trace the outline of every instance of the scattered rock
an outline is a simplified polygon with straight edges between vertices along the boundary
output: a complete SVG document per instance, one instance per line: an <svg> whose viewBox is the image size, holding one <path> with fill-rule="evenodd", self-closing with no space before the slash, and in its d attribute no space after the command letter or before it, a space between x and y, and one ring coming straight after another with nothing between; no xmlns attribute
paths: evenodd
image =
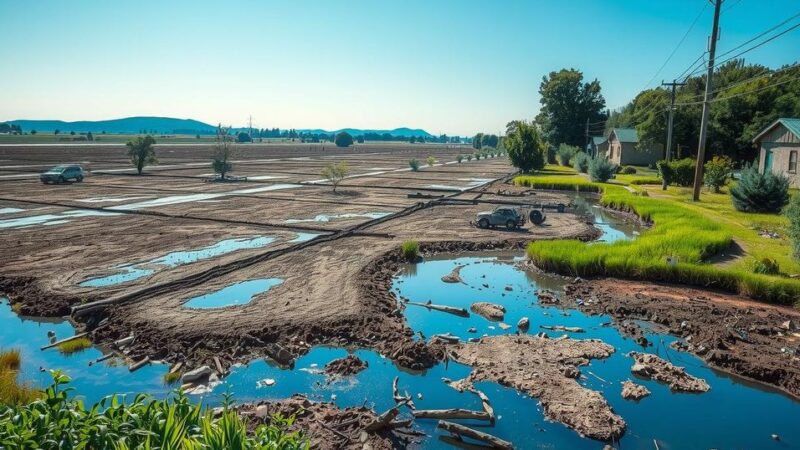
<svg viewBox="0 0 800 450"><path fill-rule="evenodd" d="M368 367L368 363L353 355L348 355L348 356L330 361L325 367L324 372L330 376L351 376L360 372Z"/></svg>
<svg viewBox="0 0 800 450"><path fill-rule="evenodd" d="M497 324L501 329L506 330L511 328L511 325L508 324L503 322L501 322Z"/></svg>
<svg viewBox="0 0 800 450"><path fill-rule="evenodd" d="M442 277L441 280L446 283L464 283L460 275L460 270L465 266L456 266L449 274Z"/></svg>
<svg viewBox="0 0 800 450"><path fill-rule="evenodd" d="M472 304L470 309L475 313L480 315L489 320L498 321L503 320L505 312L505 308L501 305L487 302L477 302Z"/></svg>
<svg viewBox="0 0 800 450"><path fill-rule="evenodd" d="M267 387L273 386L276 382L275 380L270 378L265 378L267 379L258 380L256 384L257 389L258 388Z"/></svg>
<svg viewBox="0 0 800 450"><path fill-rule="evenodd" d="M641 377L658 381L668 384L672 391L681 392L704 392L709 391L710 387L705 380L691 376L681 367L675 366L655 355L647 353L632 352L627 355L635 359L635 364L631 367L631 372Z"/></svg>
<svg viewBox="0 0 800 450"><path fill-rule="evenodd" d="M636 384L629 380L628 380L623 383L622 390L622 398L630 400L638 400L647 396L651 393L646 387L642 385Z"/></svg>
<svg viewBox="0 0 800 450"><path fill-rule="evenodd" d="M470 333L477 333L477 329L474 327L470 327L467 331Z"/></svg>
<svg viewBox="0 0 800 450"><path fill-rule="evenodd" d="M507 291L513 291L513 287L509 285L508 285L506 286L505 286L504 290Z"/></svg>
<svg viewBox="0 0 800 450"><path fill-rule="evenodd" d="M208 366L202 366L200 367L184 373L181 377L181 383L193 383L207 378L215 372Z"/></svg>
<svg viewBox="0 0 800 450"><path fill-rule="evenodd" d="M519 330L524 332L528 330L530 326L530 322L528 318L527 317L523 317L518 321L517 326Z"/></svg>

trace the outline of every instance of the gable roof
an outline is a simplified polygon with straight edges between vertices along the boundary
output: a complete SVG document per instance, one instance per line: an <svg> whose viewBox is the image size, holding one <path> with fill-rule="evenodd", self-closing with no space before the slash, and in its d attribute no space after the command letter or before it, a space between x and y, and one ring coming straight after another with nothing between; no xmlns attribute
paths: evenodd
<svg viewBox="0 0 800 450"><path fill-rule="evenodd" d="M754 143L758 142L765 135L773 130L777 125L782 125L800 139L800 118L779 118L774 122L767 127L753 139Z"/></svg>
<svg viewBox="0 0 800 450"><path fill-rule="evenodd" d="M615 135L620 142L624 142L637 143L639 142L638 134L635 128L613 128L611 132Z"/></svg>
<svg viewBox="0 0 800 450"><path fill-rule="evenodd" d="M592 139L594 145L600 145L606 142L607 138L603 136L593 136Z"/></svg>

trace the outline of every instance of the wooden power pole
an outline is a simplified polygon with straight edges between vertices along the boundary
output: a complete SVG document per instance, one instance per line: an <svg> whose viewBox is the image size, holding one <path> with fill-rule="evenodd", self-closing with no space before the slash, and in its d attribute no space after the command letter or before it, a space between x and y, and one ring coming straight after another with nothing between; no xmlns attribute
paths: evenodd
<svg viewBox="0 0 800 450"><path fill-rule="evenodd" d="M671 86L671 97L669 113L668 119L667 138L665 153L665 159L670 162L671 156L672 141L673 131L673 120L675 107L676 87L686 85L686 83L679 83L674 80L670 83L666 83L662 81L662 86Z"/></svg>
<svg viewBox="0 0 800 450"><path fill-rule="evenodd" d="M722 0L714 0L715 9L712 30L709 45L709 56L701 122L700 133L693 189L693 201L699 201L701 187L703 179L703 167L704 163L708 128L708 121L710 105L709 102L712 89L712 81L714 66L716 47L718 37L719 19Z"/></svg>

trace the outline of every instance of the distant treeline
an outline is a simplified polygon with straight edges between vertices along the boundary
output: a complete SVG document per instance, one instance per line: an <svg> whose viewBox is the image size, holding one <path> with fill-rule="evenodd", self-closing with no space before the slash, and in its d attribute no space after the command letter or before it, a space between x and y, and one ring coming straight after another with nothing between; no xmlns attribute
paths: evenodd
<svg viewBox="0 0 800 450"><path fill-rule="evenodd" d="M21 128L19 126L11 124L4 123L0 123L0 133L8 134L6 133L15 134L21 134L22 132Z"/></svg>
<svg viewBox="0 0 800 450"><path fill-rule="evenodd" d="M335 137L335 133L314 133L299 131L295 129L285 129L274 128L270 129L253 129L252 139L295 139L305 142L332 142ZM460 143L464 141L460 136L447 136L445 133L437 137L412 137L395 135L388 133L378 133L368 132L353 137L359 143L367 141L401 141L413 143ZM249 132L248 128L243 130L245 133Z"/></svg>

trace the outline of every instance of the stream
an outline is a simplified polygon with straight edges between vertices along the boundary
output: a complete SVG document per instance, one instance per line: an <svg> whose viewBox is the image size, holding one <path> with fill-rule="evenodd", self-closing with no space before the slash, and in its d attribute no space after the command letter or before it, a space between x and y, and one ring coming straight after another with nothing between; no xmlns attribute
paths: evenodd
<svg viewBox="0 0 800 450"><path fill-rule="evenodd" d="M668 347L677 337L649 332L646 337L655 345L644 349L612 327L608 316L587 316L577 310L565 310L539 305L536 289L561 290L565 279L524 270L520 252L430 257L422 262L404 266L393 282L392 291L400 298L469 309L474 301L496 302L506 307L504 322L513 326L506 330L480 316L460 317L411 305L404 308L409 327L427 337L448 332L463 339L516 332L515 324L522 316L530 318L530 334L541 332L540 325L560 325L582 327L586 333L547 332L552 338L565 334L577 339L597 338L615 347L613 356L580 368L583 376L579 383L602 393L614 410L628 423L617 449L653 449L655 439L660 449L717 448L800 448L800 403L774 390L708 368L701 359ZM408 391L419 409L463 408L481 410L480 400L474 394L458 392L440 381L444 377L456 380L468 376L470 368L451 361L421 372L406 371L372 350L350 350L370 367L354 376L331 380L321 371L329 361L348 355L348 349L316 347L295 362L295 369L282 369L262 359L235 368L212 392L197 398L210 405L220 404L224 392L231 392L237 402L285 398L299 392L314 400L333 401L341 407L367 405L381 412L393 406L391 379L398 376L400 392ZM39 351L39 347L48 343L47 330L55 331L59 339L75 333L67 321L34 319L16 316L5 299L0 299L0 348L19 348L23 354L21 379L43 387L51 377L39 368L60 368L73 378L72 386L90 403L112 393L130 394L144 392L161 397L168 395L177 385L168 386L161 380L168 367L160 364L149 365L132 374L116 359L88 366L102 354L96 347L66 357L54 349ZM495 427L485 427L481 422L459 421L513 442L517 448L559 448L600 449L603 443L582 437L565 426L545 419L537 400L493 382L475 383L491 400L498 419ZM711 391L701 394L672 394L667 386L654 381L635 379L629 370L634 361L625 354L633 350L655 353L710 383ZM632 239L640 231L636 225L625 222L613 214L592 214L596 223L607 226L600 240ZM414 425L430 436L421 445L427 449L454 448L440 439L435 420L419 420ZM621 383L629 378L645 386L653 393L638 402L621 398ZM464 283L444 283L440 279L459 265ZM587 202L588 213L601 213ZM275 380L268 386L258 381L267 379ZM781 441L771 440L772 433L780 435Z"/></svg>

